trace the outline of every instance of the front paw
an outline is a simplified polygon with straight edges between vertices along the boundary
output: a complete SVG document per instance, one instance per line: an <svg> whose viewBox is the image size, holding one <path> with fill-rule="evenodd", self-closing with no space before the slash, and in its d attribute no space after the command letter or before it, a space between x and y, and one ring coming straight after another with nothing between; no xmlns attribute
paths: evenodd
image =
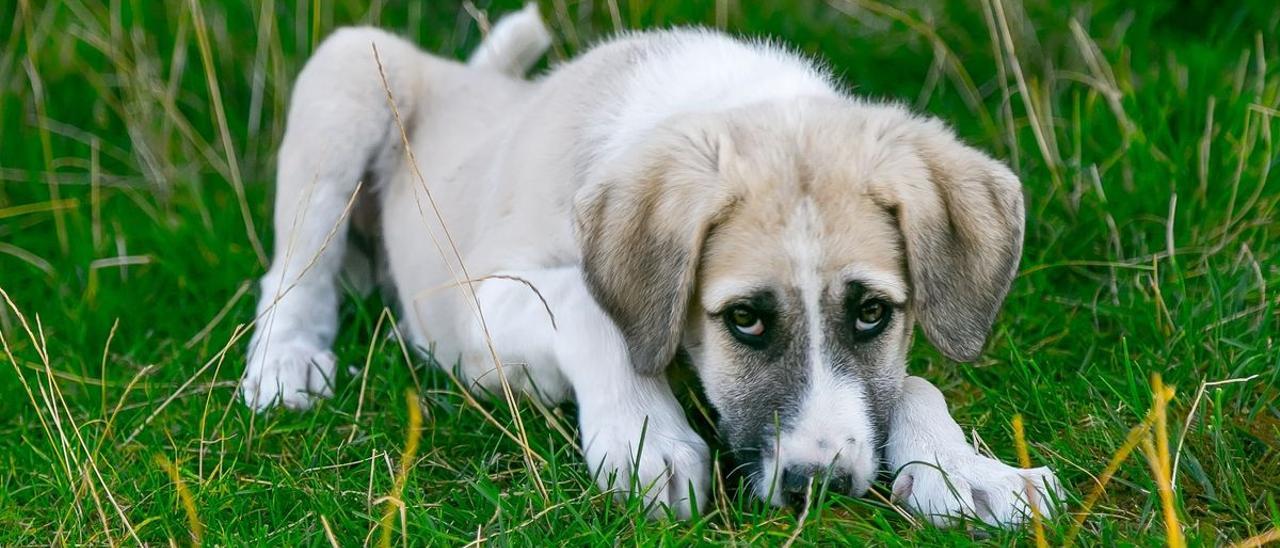
<svg viewBox="0 0 1280 548"><path fill-rule="evenodd" d="M295 410L308 409L315 397L332 397L337 358L329 350L298 342L273 342L260 349L258 344L252 344L241 385L241 396L246 405L261 413L277 404Z"/></svg>
<svg viewBox="0 0 1280 548"><path fill-rule="evenodd" d="M613 490L618 500L625 500L629 494L640 494L645 502L648 517L655 518L662 515L665 505L680 519L692 517L696 505L699 511L707 502L709 475L709 451L706 442L682 419L648 420L644 417L606 417L593 419L584 414L582 426L585 458L601 490Z"/></svg>
<svg viewBox="0 0 1280 548"><path fill-rule="evenodd" d="M893 500L902 501L916 513L938 526L952 526L966 518L976 518L989 525L1010 528L1025 523L1031 516L1030 502L1045 519L1052 516L1055 502L1062 500L1063 491L1054 473L1046 467L1026 469L1016 468L978 454L965 445L950 452L939 451L930 459L923 459L906 465L899 472L892 486Z"/></svg>

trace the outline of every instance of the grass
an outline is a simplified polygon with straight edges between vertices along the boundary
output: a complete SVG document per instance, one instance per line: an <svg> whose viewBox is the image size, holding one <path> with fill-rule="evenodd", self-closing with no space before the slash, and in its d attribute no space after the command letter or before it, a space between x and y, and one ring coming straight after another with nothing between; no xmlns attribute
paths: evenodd
<svg viewBox="0 0 1280 548"><path fill-rule="evenodd" d="M256 289L246 283L264 271L274 149L280 141L291 80L319 39L339 25L371 22L404 33L431 51L460 58L480 39L475 14L510 12L516 1L463 6L452 2L323 0L279 3L128 0L10 0L0 15L0 148L0 544L366 544L382 538L379 524L389 511L390 541L417 544L672 544L689 542L906 544L1031 543L1034 532L918 527L877 498L824 497L804 516L759 505L722 478L706 514L688 522L646 522L637 502L619 506L594 488L574 448L572 411L467 398L451 379L402 352L379 299L348 303L336 352L356 373L341 376L336 397L308 413L252 414L233 399ZM1233 543L1280 527L1280 262L1280 179L1276 171L1280 103L1280 4L1261 0L1227 7L1204 1L1152 3L990 0L915 2L897 8L876 0L655 2L542 1L557 38L552 58L563 59L616 29L695 23L775 37L827 59L847 84L863 95L902 101L952 122L966 139L1006 160L1022 176L1029 204L1023 264L984 358L975 365L951 364L919 339L909 367L942 387L959 422L999 459L1017 461L1012 417L1020 414L1030 461L1053 466L1070 491L1069 512L1043 521L1046 542L1063 543L1079 519L1079 544L1161 544L1179 531L1190 545ZM1166 411L1149 382L1154 372L1177 390ZM528 450L506 436L515 412L524 419ZM1111 480L1085 513L1084 504L1101 476ZM693 414L702 416L693 385L684 385ZM401 397L410 387L420 396L412 408Z"/></svg>

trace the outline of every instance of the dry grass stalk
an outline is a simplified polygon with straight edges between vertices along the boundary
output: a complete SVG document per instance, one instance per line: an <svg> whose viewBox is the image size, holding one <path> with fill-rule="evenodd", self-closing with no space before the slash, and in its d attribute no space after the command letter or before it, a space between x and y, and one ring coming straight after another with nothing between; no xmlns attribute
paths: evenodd
<svg viewBox="0 0 1280 548"><path fill-rule="evenodd" d="M550 503L550 496L535 461L546 461L535 453L529 444L524 422L495 346L482 310L476 297L474 284L461 282L472 278L452 237L416 159L405 125L387 79L384 65L376 44L370 44L386 98L399 132L406 160L419 184L448 243L453 257L457 262L460 276L432 231L428 230L428 234L453 278L463 291L481 326L487 348L498 373L504 399L511 411L517 434L516 440L522 450L522 455L530 475L544 502ZM415 198L418 202L419 214L426 218L416 191Z"/></svg>

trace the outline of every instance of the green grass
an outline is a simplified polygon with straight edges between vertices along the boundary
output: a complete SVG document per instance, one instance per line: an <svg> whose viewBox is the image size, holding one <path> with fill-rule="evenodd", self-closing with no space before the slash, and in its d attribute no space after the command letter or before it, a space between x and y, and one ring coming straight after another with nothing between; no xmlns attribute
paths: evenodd
<svg viewBox="0 0 1280 548"><path fill-rule="evenodd" d="M422 442L408 473L395 526L416 543L609 544L709 542L781 543L797 532L795 513L763 507L724 482L707 514L689 522L646 522L637 504L617 505L593 487L572 443L573 410L520 406L537 482L523 450L480 411L509 429L514 412L500 401L469 402L448 377L402 355L376 298L344 306L338 356L368 373L340 378L337 396L309 413L251 414L233 398L245 351L238 329L253 317L254 279L264 271L249 231L267 239L274 148L279 144L290 83L318 39L340 25L367 21L401 32L431 51L460 58L479 40L478 25L454 2L322 0L280 4L133 0L5 0L0 10L0 288L11 302L0 303L0 544L123 544L195 540L177 488L157 454L175 463L209 544L326 544L329 530L344 546L373 541L406 444L409 413L401 394L412 386L422 395ZM1280 4L1263 0L1224 8L1210 2L914 2L900 12L871 0L581 3L577 0L542 1L558 38L552 58L565 58L615 29L698 23L775 37L827 59L847 84L863 95L902 101L951 122L968 141L1008 161L1022 177L1029 204L1023 264L984 358L974 366L950 363L919 340L909 368L941 386L959 420L1002 460L1015 460L1011 417L1023 414L1033 462L1054 466L1069 490L1074 513L1111 457L1152 406L1151 373L1178 387L1169 412L1170 442L1177 455L1175 510L1190 544L1230 543L1280 527L1280 263L1280 159ZM1029 531L942 530L914 525L877 500L827 497L804 520L798 543L957 544L988 536L996 544L1030 543ZM1085 544L1157 544L1165 542L1165 524L1152 470L1138 451L1123 464L1080 533ZM1049 543L1061 543L1072 522L1069 515L1046 523ZM505 1L479 5L494 16L518 6Z"/></svg>

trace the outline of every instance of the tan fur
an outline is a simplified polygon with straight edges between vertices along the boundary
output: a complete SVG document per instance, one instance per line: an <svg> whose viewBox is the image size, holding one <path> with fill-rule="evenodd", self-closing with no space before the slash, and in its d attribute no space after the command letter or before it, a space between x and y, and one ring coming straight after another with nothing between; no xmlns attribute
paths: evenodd
<svg viewBox="0 0 1280 548"><path fill-rule="evenodd" d="M901 108L812 99L795 104L751 107L707 117L654 140L653 148L639 157L651 160L644 178L611 180L579 205L578 221L584 244L584 264L595 293L626 333L639 368L658 372L671 359L685 326L683 318L704 316L721 304L707 299L723 286L794 287L796 274L785 234L794 213L807 201L815 205L822 229L813 243L820 251L825 290L836 290L849 270L878 273L897 286L909 288L911 316L919 319L931 341L948 356L961 361L977 357L1015 271L1022 241L1023 211L1019 182L1005 166L958 141L940 122L913 116ZM685 310L695 290L702 295L698 311ZM709 158L717 159L712 173Z"/></svg>
<svg viewBox="0 0 1280 548"><path fill-rule="evenodd" d="M708 229L733 204L735 194L717 174L723 136L703 120L694 120L656 131L657 136L651 147L638 153L639 177L633 171L585 192L575 203L576 220L588 285L601 306L615 319L627 340L635 368L648 374L661 371L676 353L683 325L682 318L689 303L700 250Z"/></svg>

